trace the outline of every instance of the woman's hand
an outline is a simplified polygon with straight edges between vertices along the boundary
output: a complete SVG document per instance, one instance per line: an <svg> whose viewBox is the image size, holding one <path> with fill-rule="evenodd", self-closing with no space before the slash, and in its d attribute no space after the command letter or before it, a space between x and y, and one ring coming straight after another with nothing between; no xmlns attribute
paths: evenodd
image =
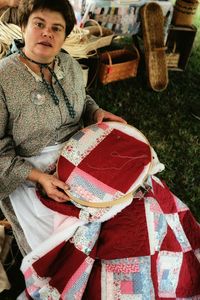
<svg viewBox="0 0 200 300"><path fill-rule="evenodd" d="M58 202L65 202L69 200L69 198L66 193L69 188L69 186L65 184L65 183L61 181L54 175L50 175L46 173L41 172L40 170L34 169L30 172L30 173L27 179L31 181L36 182L41 185L44 191L47 195L50 198Z"/></svg>
<svg viewBox="0 0 200 300"><path fill-rule="evenodd" d="M101 123L103 120L108 121L115 121L120 122L126 124L128 123L122 118L109 112L104 110L100 108L96 110L94 114L93 118L96 123Z"/></svg>

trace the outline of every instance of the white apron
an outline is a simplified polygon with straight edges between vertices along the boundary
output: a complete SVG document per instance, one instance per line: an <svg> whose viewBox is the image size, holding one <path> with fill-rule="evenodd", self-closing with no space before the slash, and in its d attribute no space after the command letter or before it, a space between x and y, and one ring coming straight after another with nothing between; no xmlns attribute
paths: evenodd
<svg viewBox="0 0 200 300"><path fill-rule="evenodd" d="M64 218L68 222L68 225L72 224L78 220L73 217L62 216L62 215L48 208L41 203L36 194L35 184L29 181L27 181L24 183L13 192L9 195L14 211L19 222L23 230L28 243L32 250L38 246L45 240L55 231L55 227L57 227L59 222ZM55 164L58 157L63 146L63 144L57 144L59 145L49 146L45 148L41 151L40 155L26 159L33 164L33 166L43 171L45 171L49 165Z"/></svg>

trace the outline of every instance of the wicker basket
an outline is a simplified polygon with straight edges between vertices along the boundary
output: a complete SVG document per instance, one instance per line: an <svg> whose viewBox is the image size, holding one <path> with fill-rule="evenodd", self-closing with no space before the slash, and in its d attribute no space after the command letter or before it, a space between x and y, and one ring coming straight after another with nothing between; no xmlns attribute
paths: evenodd
<svg viewBox="0 0 200 300"><path fill-rule="evenodd" d="M180 53L176 52L176 44L174 41L174 46L171 52L167 52L166 54L167 66L169 68L177 68L178 66L179 61L180 57Z"/></svg>
<svg viewBox="0 0 200 300"><path fill-rule="evenodd" d="M155 91L160 92L166 89L168 82L168 72L166 58L166 54L165 52L166 48L164 45L164 18L161 6L155 2L149 2L142 7L141 10L142 30L143 34L144 48L145 59L147 78L149 86Z"/></svg>
<svg viewBox="0 0 200 300"><path fill-rule="evenodd" d="M75 25L73 29L69 35L67 37L64 42L62 46L62 50L63 49L66 51L72 56L76 58L87 58L88 56L96 54L97 45L96 41L90 39L90 34L88 30L78 27L80 26Z"/></svg>
<svg viewBox="0 0 200 300"><path fill-rule="evenodd" d="M70 55L76 58L87 58L96 54L97 49L100 48L110 45L111 42L114 35L112 31L105 28L106 29L103 28L95 21L98 25L81 28L75 25L75 27L68 37L65 40L62 46L63 49L67 51Z"/></svg>
<svg viewBox="0 0 200 300"><path fill-rule="evenodd" d="M181 26L190 26L193 24L193 20L198 7L199 2L195 0L177 0L174 7L174 10L172 22L174 25Z"/></svg>
<svg viewBox="0 0 200 300"><path fill-rule="evenodd" d="M84 26L85 26L87 22L94 23L94 25L83 27L88 30L89 30L90 34L98 38L98 48L103 48L101 47L109 46L111 43L114 36L114 34L112 30L106 28L101 26L96 20L90 19L89 20L85 22Z"/></svg>
<svg viewBox="0 0 200 300"><path fill-rule="evenodd" d="M124 49L109 51L100 54L100 58L99 77L100 82L104 84L107 84L111 82L122 80L132 77L134 77L137 75L137 71L140 58L139 52L138 51L136 47L135 48L134 46L132 50Z"/></svg>
<svg viewBox="0 0 200 300"><path fill-rule="evenodd" d="M81 42L87 41L90 34L90 32L86 29L80 28L79 26L75 25L73 29L69 35L68 35L66 39L66 43L69 45L72 45L77 44Z"/></svg>

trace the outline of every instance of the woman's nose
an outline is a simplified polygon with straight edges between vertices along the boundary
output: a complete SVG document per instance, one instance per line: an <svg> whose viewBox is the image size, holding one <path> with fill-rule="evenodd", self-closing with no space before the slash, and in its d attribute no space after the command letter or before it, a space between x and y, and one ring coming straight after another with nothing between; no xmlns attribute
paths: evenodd
<svg viewBox="0 0 200 300"><path fill-rule="evenodd" d="M42 35L45 37L52 38L53 37L53 33L51 29L50 28L46 28L42 31Z"/></svg>

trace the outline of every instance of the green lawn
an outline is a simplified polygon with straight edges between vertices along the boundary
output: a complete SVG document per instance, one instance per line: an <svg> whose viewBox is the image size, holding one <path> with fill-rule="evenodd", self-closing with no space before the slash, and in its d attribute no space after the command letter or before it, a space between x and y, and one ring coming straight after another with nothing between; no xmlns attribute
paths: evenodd
<svg viewBox="0 0 200 300"><path fill-rule="evenodd" d="M94 87L90 89L90 93L102 107L114 113L124 117L130 124L136 127L143 132L156 151L161 162L165 164L165 170L158 177L164 179L175 195L188 205L199 222L200 220L200 122L191 115L190 108L191 103L199 103L200 99L200 31L197 31L194 44L186 70L183 72L169 71L169 83L167 89L163 92L158 93L149 89L147 85L145 71L142 61L139 68L137 77L103 86L98 83ZM200 9L199 7L195 20L195 25L200 28Z"/></svg>

